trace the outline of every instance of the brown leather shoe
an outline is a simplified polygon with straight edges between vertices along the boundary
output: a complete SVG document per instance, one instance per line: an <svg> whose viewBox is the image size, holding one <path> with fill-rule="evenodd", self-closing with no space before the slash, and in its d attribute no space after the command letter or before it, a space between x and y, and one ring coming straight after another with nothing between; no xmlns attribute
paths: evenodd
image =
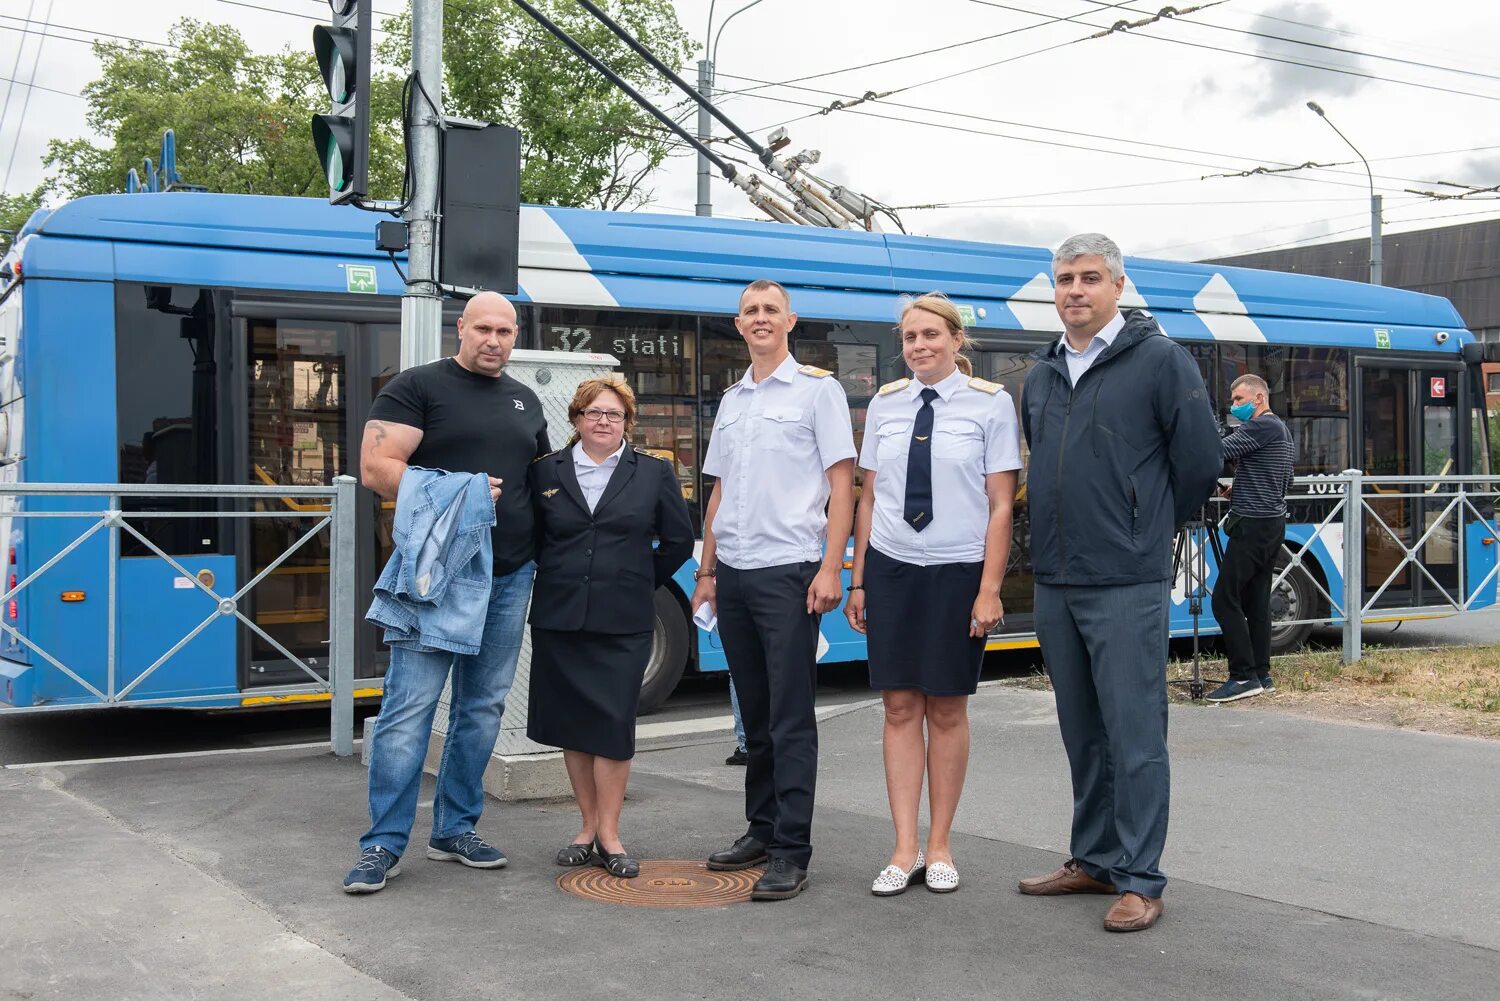
<svg viewBox="0 0 1500 1001"><path fill-rule="evenodd" d="M1149 898L1132 891L1127 891L1119 896L1108 912L1104 920L1105 929L1112 932L1130 932L1148 929L1154 925L1163 912L1163 904L1161 898Z"/></svg>
<svg viewBox="0 0 1500 1001"><path fill-rule="evenodd" d="M1113 885L1093 878L1086 873L1077 858L1071 858L1059 869L1049 874L1020 880L1018 886L1020 893L1028 895L1060 895L1080 893L1113 894L1117 891Z"/></svg>

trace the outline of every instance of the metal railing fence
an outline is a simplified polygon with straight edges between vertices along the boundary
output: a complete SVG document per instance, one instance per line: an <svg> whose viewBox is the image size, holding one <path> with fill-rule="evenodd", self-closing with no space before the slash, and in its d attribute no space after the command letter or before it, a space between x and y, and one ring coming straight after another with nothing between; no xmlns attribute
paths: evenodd
<svg viewBox="0 0 1500 1001"><path fill-rule="evenodd" d="M1476 581L1469 568L1472 531L1478 545L1500 551L1494 512L1500 507L1500 478L1492 475L1371 476L1353 468L1336 475L1296 477L1289 495L1289 526L1311 526L1311 530L1300 543L1281 547L1288 560L1273 579L1273 593L1299 572L1326 605L1329 615L1277 621L1276 626L1313 624L1342 626L1344 662L1353 663L1362 657L1362 626L1373 621L1462 613L1494 603L1500 559L1489 559L1492 564ZM1408 580L1420 582L1424 599L1418 606L1380 605L1381 600L1409 574ZM1326 576L1312 551L1319 542L1342 577L1336 581ZM1381 554L1386 565L1369 578L1369 553ZM1222 532L1229 512L1223 503L1214 520ZM1453 569L1453 580L1439 580L1434 565Z"/></svg>
<svg viewBox="0 0 1500 1001"><path fill-rule="evenodd" d="M0 630L82 688L89 699L2 708L0 715L89 709L213 703L246 696L328 695L330 699L330 742L335 755L352 755L355 627L359 612L355 606L356 558L356 480L338 475L331 486L299 486L0 483L0 534L8 546L10 519L82 519L90 524L42 563L0 593L0 609L95 535L106 533L107 591L103 686L90 682L83 664L68 665L0 616ZM119 562L122 533L166 564L214 602L213 611L146 667L127 680L118 677L120 636ZM311 678L307 683L208 694L131 698L132 693L204 630L225 616L233 618ZM169 554L136 526L143 521L162 519L224 520L265 518L313 523L310 527L243 585L226 595L183 566L183 558ZM243 611L241 605L252 590L325 529L331 532L329 570L329 665L326 680ZM266 502L268 510L123 510L121 502L126 498L207 501L237 500ZM19 497L104 497L103 509L31 511L16 504Z"/></svg>

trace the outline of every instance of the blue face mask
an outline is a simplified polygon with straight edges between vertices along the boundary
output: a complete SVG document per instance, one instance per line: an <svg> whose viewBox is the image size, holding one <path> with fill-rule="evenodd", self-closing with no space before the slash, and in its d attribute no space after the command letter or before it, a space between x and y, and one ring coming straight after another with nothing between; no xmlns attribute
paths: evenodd
<svg viewBox="0 0 1500 1001"><path fill-rule="evenodd" d="M1255 406L1253 402L1246 402L1231 407L1229 412L1233 417L1242 422L1250 420L1255 410Z"/></svg>

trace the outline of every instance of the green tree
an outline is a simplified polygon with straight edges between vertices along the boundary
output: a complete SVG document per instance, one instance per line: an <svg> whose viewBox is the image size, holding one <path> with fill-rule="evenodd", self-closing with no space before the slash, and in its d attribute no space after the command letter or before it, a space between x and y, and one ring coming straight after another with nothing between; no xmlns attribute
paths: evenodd
<svg viewBox="0 0 1500 1001"><path fill-rule="evenodd" d="M183 19L169 32L174 51L98 43L94 47L104 71L84 89L90 127L111 144L102 148L89 139L52 140L45 162L54 170L49 187L67 197L123 190L128 169L157 154L165 129L176 130L178 171L186 181L220 192L320 196L326 189L308 124L313 114L327 111L328 101L310 44L299 51L289 47L276 54L254 54L234 27ZM392 198L400 190L401 149L386 142L372 152L372 175Z"/></svg>
<svg viewBox="0 0 1500 1001"><path fill-rule="evenodd" d="M447 114L508 124L520 129L522 146L521 198L532 203L617 209L638 207L652 197L644 183L671 151L674 142L649 115L507 0L455 0L444 5L444 109ZM661 77L572 0L536 0L535 5L638 89L650 94L662 92ZM679 72L694 48L678 22L671 0L601 0L600 6L673 69ZM410 68L410 9L383 23L388 35L378 48L383 63ZM395 130L400 80L387 76L375 92L382 118Z"/></svg>
<svg viewBox="0 0 1500 1001"><path fill-rule="evenodd" d="M0 255L9 250L15 235L30 216L41 204L46 192L45 185L40 185L32 192L13 195L0 193Z"/></svg>

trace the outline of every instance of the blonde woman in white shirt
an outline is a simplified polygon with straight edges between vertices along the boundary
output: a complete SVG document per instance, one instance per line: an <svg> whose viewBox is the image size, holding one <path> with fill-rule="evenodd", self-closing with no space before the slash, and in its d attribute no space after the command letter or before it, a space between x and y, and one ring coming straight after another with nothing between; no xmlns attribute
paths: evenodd
<svg viewBox="0 0 1500 1001"><path fill-rule="evenodd" d="M966 772L969 751L968 698L976 690L988 632L1004 618L1000 592L1012 537L1012 507L1021 461L1016 408L1001 386L973 377L962 351L967 339L957 308L939 292L911 299L902 310L899 329L903 356L913 376L884 385L869 406L859 464L865 476L855 522L854 567L846 614L852 627L867 635L870 685L884 694L884 766L897 843L889 864L874 881L872 892L883 897L903 893L911 882L924 881L933 892L950 892L960 885L949 839ZM918 816L924 778L928 786L931 823L925 849L918 844Z"/></svg>

